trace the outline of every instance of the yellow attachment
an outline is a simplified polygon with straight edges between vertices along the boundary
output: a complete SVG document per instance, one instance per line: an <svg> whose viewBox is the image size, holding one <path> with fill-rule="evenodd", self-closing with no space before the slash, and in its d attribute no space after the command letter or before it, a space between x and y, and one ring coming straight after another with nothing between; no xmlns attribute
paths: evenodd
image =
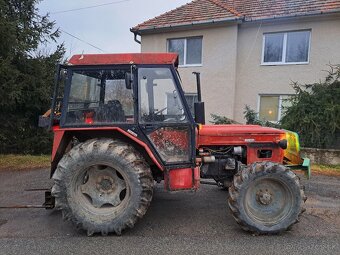
<svg viewBox="0 0 340 255"><path fill-rule="evenodd" d="M284 150L284 157L286 158L287 164L295 165L299 165L303 163L303 159L301 157L300 152L300 148L299 137L297 133L291 131L285 130L286 131L285 138L286 139L288 143L287 148L288 149Z"/></svg>

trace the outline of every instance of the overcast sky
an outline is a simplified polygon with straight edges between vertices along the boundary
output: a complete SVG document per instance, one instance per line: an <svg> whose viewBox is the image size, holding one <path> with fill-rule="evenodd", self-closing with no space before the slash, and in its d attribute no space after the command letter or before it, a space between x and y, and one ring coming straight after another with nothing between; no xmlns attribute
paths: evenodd
<svg viewBox="0 0 340 255"><path fill-rule="evenodd" d="M130 28L140 23L191 1L192 0L85 0L43 0L38 6L41 16L50 12L50 20L55 20L57 27L64 31L61 35L59 42L64 42L67 50L66 57L79 53L102 53L101 51L68 35L67 32L101 49L106 53L140 52L140 45L133 41L133 35L130 31ZM103 4L109 4L100 7L85 9L76 11L62 12L68 10L89 7ZM53 48L49 44L48 48Z"/></svg>

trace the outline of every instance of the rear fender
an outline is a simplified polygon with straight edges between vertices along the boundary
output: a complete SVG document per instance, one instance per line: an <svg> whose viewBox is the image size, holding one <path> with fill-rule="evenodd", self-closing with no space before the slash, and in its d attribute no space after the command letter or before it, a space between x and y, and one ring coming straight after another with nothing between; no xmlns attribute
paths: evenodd
<svg viewBox="0 0 340 255"><path fill-rule="evenodd" d="M107 138L117 139L121 139L125 141L133 146L141 153L142 153L148 163L154 165L161 171L163 171L164 167L157 159L153 154L148 145L134 136L122 129L117 127L110 128L99 128L95 130L91 129L66 129L54 128L54 139L52 152L51 163L51 177L56 169L59 162L63 156L71 146L71 144L73 137L77 138L81 143L89 139L106 137Z"/></svg>

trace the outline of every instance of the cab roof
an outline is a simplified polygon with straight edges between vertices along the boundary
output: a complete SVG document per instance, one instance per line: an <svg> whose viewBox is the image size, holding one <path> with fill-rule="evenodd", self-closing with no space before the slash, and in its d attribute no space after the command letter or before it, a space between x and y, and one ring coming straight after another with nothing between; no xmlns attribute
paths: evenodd
<svg viewBox="0 0 340 255"><path fill-rule="evenodd" d="M127 53L123 54L83 54L75 55L70 58L68 62L69 65L114 65L135 64L156 64L160 65L165 64L171 64L177 67L178 65L178 54L174 53Z"/></svg>

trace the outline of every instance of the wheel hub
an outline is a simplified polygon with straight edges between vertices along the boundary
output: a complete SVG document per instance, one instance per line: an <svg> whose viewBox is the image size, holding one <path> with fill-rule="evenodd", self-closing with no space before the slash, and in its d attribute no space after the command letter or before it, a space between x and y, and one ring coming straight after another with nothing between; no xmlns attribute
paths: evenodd
<svg viewBox="0 0 340 255"><path fill-rule="evenodd" d="M101 176L103 177L99 177L96 184L96 187L99 192L108 194L113 192L116 188L117 185L116 184L114 180L109 176Z"/></svg>
<svg viewBox="0 0 340 255"><path fill-rule="evenodd" d="M257 200L263 205L269 205L272 201L272 194L267 190L264 191L260 190L257 194Z"/></svg>
<svg viewBox="0 0 340 255"><path fill-rule="evenodd" d="M118 174L117 170L108 166L99 165L95 165L87 169L87 171L82 182L83 183L80 187L80 192L85 195L85 197L90 205L96 208L118 207L123 201L127 196L127 188L126 183L121 174Z"/></svg>

